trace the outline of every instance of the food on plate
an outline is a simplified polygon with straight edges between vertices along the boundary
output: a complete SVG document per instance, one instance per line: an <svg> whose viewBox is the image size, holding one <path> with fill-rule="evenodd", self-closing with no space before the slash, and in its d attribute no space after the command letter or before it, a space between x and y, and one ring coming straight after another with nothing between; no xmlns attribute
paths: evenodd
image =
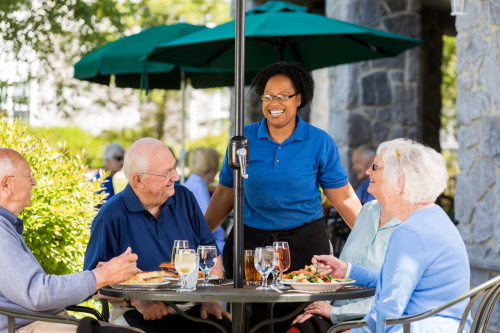
<svg viewBox="0 0 500 333"><path fill-rule="evenodd" d="M170 277L178 278L179 276L172 262L164 262L159 265L160 268L162 269L165 276ZM198 271L198 278L203 278L204 276L203 272L202 271Z"/></svg>
<svg viewBox="0 0 500 333"><path fill-rule="evenodd" d="M331 276L333 275L322 275L317 272L316 268L312 265L306 265L304 269L293 271L287 274L283 274L283 279L290 279L297 283L321 283L344 282L348 282L353 280L349 278L341 279L336 279Z"/></svg>
<svg viewBox="0 0 500 333"><path fill-rule="evenodd" d="M131 279L126 281L125 283L160 283L165 282L165 276L163 271L152 271L148 272L141 272L137 274Z"/></svg>

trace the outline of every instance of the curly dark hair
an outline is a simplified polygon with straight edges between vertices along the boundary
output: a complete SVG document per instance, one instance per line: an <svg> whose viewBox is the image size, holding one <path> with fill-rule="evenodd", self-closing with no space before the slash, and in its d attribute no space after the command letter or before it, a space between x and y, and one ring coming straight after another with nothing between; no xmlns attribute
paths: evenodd
<svg viewBox="0 0 500 333"><path fill-rule="evenodd" d="M312 99L314 94L314 81L310 73L301 63L295 62L280 62L268 66L256 74L251 83L251 87L259 97L263 94L267 83L270 78L276 75L283 75L289 78L292 82L297 93L300 93L302 97L301 103L298 107L298 109L302 108L308 104Z"/></svg>

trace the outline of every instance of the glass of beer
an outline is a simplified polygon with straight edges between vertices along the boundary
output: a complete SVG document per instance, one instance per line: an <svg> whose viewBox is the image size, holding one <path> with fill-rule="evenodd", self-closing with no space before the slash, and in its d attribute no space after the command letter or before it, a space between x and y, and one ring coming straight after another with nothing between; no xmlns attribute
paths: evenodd
<svg viewBox="0 0 500 333"><path fill-rule="evenodd" d="M260 284L261 276L259 272L257 270L254 263L254 250L245 250L244 261L245 277L247 286L248 285L258 285Z"/></svg>

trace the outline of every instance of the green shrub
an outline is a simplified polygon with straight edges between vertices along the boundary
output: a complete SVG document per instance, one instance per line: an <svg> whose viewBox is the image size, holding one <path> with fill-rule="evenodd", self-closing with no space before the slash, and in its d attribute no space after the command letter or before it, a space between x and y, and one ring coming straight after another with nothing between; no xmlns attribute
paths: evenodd
<svg viewBox="0 0 500 333"><path fill-rule="evenodd" d="M58 148L52 147L45 138L28 134L26 127L22 126L16 121L10 122L5 118L0 118L0 146L15 149L25 157L29 164L37 183L32 192L32 205L24 209L19 217L23 219L25 228L23 235L27 244L48 274L68 274L82 269L83 255L88 241L90 224L96 214L96 205L101 201L104 194L96 194L102 185L99 181L88 182L85 175L87 167L84 163L84 150L72 154L62 143Z"/></svg>

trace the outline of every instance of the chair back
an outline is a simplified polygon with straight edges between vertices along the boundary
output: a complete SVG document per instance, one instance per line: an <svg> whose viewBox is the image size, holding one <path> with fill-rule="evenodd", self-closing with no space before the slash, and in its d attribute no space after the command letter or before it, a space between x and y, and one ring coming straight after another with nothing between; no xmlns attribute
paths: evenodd
<svg viewBox="0 0 500 333"><path fill-rule="evenodd" d="M404 317L385 320L385 325L389 326L393 325L402 324L404 333L410 333L410 323L431 317L456 304L466 299L471 299L463 313L457 333L463 333L468 316L475 304L478 303L478 306L474 316L470 332L473 333L486 333L491 316L500 296L500 275L472 289L466 293L441 306L423 313ZM354 328L358 328L366 326L366 321L349 321L334 325L327 333L335 333Z"/></svg>

